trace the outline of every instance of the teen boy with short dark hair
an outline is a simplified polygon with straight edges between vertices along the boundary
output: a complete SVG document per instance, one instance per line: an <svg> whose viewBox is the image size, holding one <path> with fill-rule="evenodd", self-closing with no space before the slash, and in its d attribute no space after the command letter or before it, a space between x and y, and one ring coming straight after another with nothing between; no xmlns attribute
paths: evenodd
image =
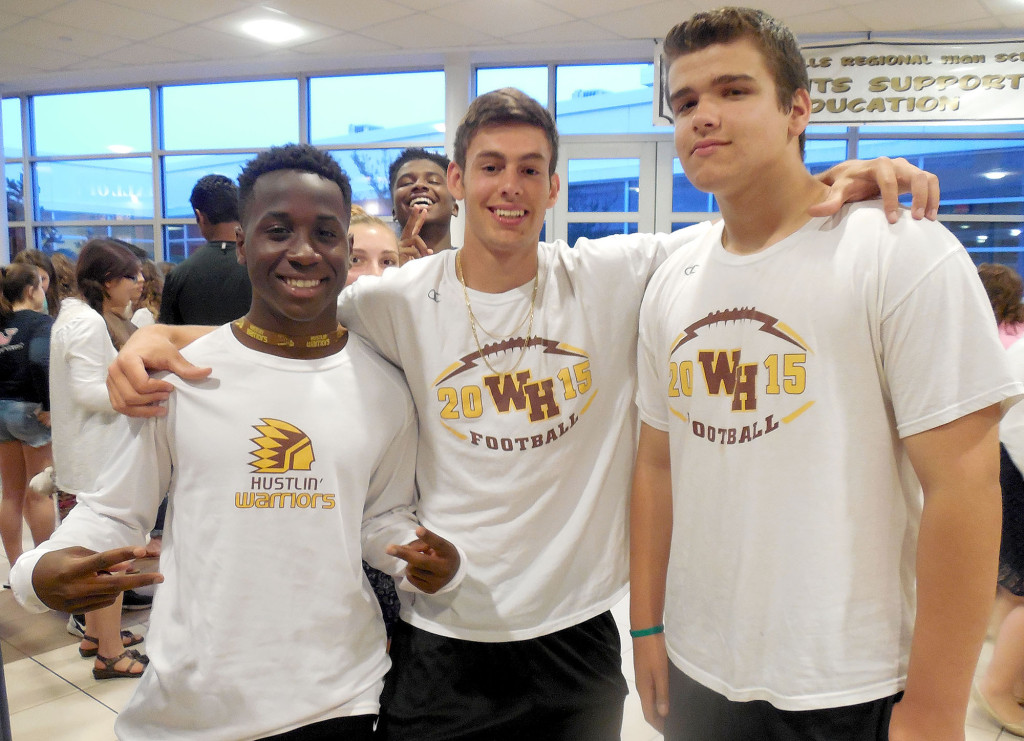
<svg viewBox="0 0 1024 741"><path fill-rule="evenodd" d="M83 610L113 598L104 596L160 577L110 574L111 567L144 551L122 545L143 542L168 484L170 505L161 562L165 582L156 598L147 642L151 663L114 728L121 739L371 738L387 659L381 614L362 572L360 553L377 567L428 591L437 591L455 575L460 560L452 544L418 527L413 512L416 417L403 376L336 321L336 297L346 282L350 193L348 179L330 156L310 146L289 145L258 155L240 175L242 227L237 248L253 283L252 305L244 318L216 329L185 350L191 361L216 368L210 377L194 383L171 378L177 391L163 420L134 420L97 493L83 497L50 542L20 558L11 574L17 597L28 606Z"/></svg>
<svg viewBox="0 0 1024 741"><path fill-rule="evenodd" d="M668 33L665 45L677 151L690 182L716 196L724 218L692 248L669 258L651 280L640 316L639 374L642 427L634 480L631 531L631 612L637 685L648 720L674 741L772 739L962 739L969 689L993 596L1000 517L997 425L1001 407L1023 391L1008 372L984 293L966 251L940 224L902 219L890 226L878 202L846 206L834 217L810 218L807 208L826 196L823 187L802 164L802 139L811 112L805 63L789 30L759 10L728 8L697 14Z"/></svg>

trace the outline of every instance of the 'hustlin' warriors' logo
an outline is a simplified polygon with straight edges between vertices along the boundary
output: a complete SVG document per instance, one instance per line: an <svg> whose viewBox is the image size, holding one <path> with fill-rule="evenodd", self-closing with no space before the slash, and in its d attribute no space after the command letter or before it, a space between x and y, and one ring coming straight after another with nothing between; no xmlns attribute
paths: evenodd
<svg viewBox="0 0 1024 741"><path fill-rule="evenodd" d="M312 445L308 436L298 428L286 422L274 419L262 418L263 425L254 425L254 429L262 435L250 440L260 447L250 453L257 459L249 464L259 473L282 473L290 471L309 471L315 458Z"/></svg>

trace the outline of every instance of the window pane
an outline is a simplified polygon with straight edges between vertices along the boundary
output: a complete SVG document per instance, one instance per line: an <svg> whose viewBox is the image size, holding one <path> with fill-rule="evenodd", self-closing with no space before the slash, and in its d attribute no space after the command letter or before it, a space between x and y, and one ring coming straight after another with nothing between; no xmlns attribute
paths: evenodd
<svg viewBox="0 0 1024 741"><path fill-rule="evenodd" d="M561 134L606 134L665 131L664 127L653 127L653 64L634 64L559 66L556 71L556 121Z"/></svg>
<svg viewBox="0 0 1024 741"><path fill-rule="evenodd" d="M1009 265L1019 272L1024 274L1024 222L943 222L964 245L976 265L987 262L991 262Z"/></svg>
<svg viewBox="0 0 1024 741"><path fill-rule="evenodd" d="M200 246L206 244L206 240L199 231L198 225L194 223L183 225L165 225L164 230L164 238L165 260L176 264L181 262Z"/></svg>
<svg viewBox="0 0 1024 741"><path fill-rule="evenodd" d="M21 157L23 153L22 147L21 102L19 98L3 99L0 103L2 111L3 145L4 157Z"/></svg>
<svg viewBox="0 0 1024 741"><path fill-rule="evenodd" d="M337 150L329 152L349 176L352 186L352 200L371 214L390 218L392 207L389 178L388 174L391 163L395 161L404 149L398 148L381 149ZM423 147L428 151L444 154L443 147Z"/></svg>
<svg viewBox="0 0 1024 741"><path fill-rule="evenodd" d="M168 150L266 147L299 141L298 106L298 82L294 79L265 81L174 86L161 87L164 148Z"/></svg>
<svg viewBox="0 0 1024 741"><path fill-rule="evenodd" d="M91 154L121 154L151 150L150 95L147 89L110 91L38 96L31 98L35 131L35 153L41 156Z"/></svg>
<svg viewBox="0 0 1024 741"><path fill-rule="evenodd" d="M575 245L576 241L583 237L594 239L617 234L634 234L638 232L638 224L634 222L610 223L570 222L568 226L568 244Z"/></svg>
<svg viewBox="0 0 1024 741"><path fill-rule="evenodd" d="M23 184L24 176L22 164L5 163L5 173L7 197L7 212L9 221L24 221L25 217L24 212Z"/></svg>
<svg viewBox="0 0 1024 741"><path fill-rule="evenodd" d="M36 243L38 248L49 253L59 251L76 258L83 245L94 237L110 237L126 241L145 250L151 260L153 257L153 227L140 225L136 226L112 226L74 226L42 227L36 228Z"/></svg>
<svg viewBox="0 0 1024 741"><path fill-rule="evenodd" d="M240 154L224 154L164 156L162 164L164 169L163 183L164 187L164 215L168 218L192 218L194 214L189 199L193 188L199 179L209 174L221 174L236 181L245 163L252 159L254 152Z"/></svg>
<svg viewBox="0 0 1024 741"><path fill-rule="evenodd" d="M834 165L847 159L847 140L819 140L807 139L805 153L805 163L809 171L814 174L820 173Z"/></svg>
<svg viewBox="0 0 1024 741"><path fill-rule="evenodd" d="M310 142L319 145L399 141L441 141L444 130L445 79L442 71L312 78L310 82Z"/></svg>
<svg viewBox="0 0 1024 741"><path fill-rule="evenodd" d="M154 212L151 158L118 158L76 161L41 162L34 165L35 205L37 218L43 221L100 219L109 220L141 218L153 219Z"/></svg>
<svg viewBox="0 0 1024 741"><path fill-rule="evenodd" d="M568 163L568 211L573 212L634 212L638 211L640 162L638 158L618 159L570 159Z"/></svg>
<svg viewBox="0 0 1024 741"><path fill-rule="evenodd" d="M863 159L881 156L906 157L912 164L938 175L941 185L941 213L974 214L1022 214L1024 201L1024 139L992 140L929 139L865 140L861 139L858 149L858 157Z"/></svg>
<svg viewBox="0 0 1024 741"><path fill-rule="evenodd" d="M507 67L505 68L496 68L478 69L476 90L478 95L505 87L513 87L519 89L546 107L548 103L548 67Z"/></svg>
<svg viewBox="0 0 1024 741"><path fill-rule="evenodd" d="M912 134L934 135L943 134L969 135L973 133L1024 133L1024 124L1013 125L1007 124L1000 124L996 126L989 124L975 124L973 125L924 125L920 126L866 125L859 127L861 136L880 134L884 133L905 136Z"/></svg>
<svg viewBox="0 0 1024 741"><path fill-rule="evenodd" d="M673 159L672 208L672 212L717 212L717 206L712 195L699 190L690 183L686 177L678 157Z"/></svg>
<svg viewBox="0 0 1024 741"><path fill-rule="evenodd" d="M11 257L26 249L27 244L26 239L26 232L25 228L21 228L9 227L8 231L10 252Z"/></svg>

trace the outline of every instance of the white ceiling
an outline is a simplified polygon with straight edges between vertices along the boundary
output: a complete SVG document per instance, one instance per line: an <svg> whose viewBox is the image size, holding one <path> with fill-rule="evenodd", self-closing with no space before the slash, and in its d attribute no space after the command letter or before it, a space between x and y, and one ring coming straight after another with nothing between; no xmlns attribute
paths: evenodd
<svg viewBox="0 0 1024 741"><path fill-rule="evenodd" d="M0 92L7 93L100 85L363 68L437 65L452 53L476 61L509 62L556 58L554 52L582 59L624 58L650 48L650 41L697 10L718 3L687 0L293 0L0 0ZM863 35L938 38L1024 38L1024 0L763 0L757 4L788 23L804 41ZM237 28L245 20L273 15L276 10L307 30L308 36L284 47L270 46L244 36Z"/></svg>

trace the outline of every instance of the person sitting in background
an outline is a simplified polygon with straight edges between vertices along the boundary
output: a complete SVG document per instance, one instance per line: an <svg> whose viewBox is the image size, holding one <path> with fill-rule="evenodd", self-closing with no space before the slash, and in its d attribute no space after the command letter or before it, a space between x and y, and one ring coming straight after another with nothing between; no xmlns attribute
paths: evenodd
<svg viewBox="0 0 1024 741"><path fill-rule="evenodd" d="M998 323L999 335L1004 347L1008 348L1024 335L1024 304L1021 303L1024 296L1024 283L1017 271L1006 265L990 263L984 263L978 266L978 272L987 293Z"/></svg>
<svg viewBox="0 0 1024 741"><path fill-rule="evenodd" d="M23 520L28 523L33 540L37 545L47 539L53 531L55 522L54 502L48 497L29 491L27 482L51 463L49 416L49 353L50 333L53 321L44 311L45 300L40 273L33 264L13 264L0 269L0 482L3 488L0 503L0 537L9 563L13 564L22 553Z"/></svg>
<svg viewBox="0 0 1024 741"><path fill-rule="evenodd" d="M448 189L447 178L449 160L445 155L431 152L420 148L409 148L404 150L389 168L389 179L393 205L392 214L401 228L399 243L402 265L409 259L452 248L450 226L452 218L458 215L459 205Z"/></svg>
<svg viewBox="0 0 1024 741"><path fill-rule="evenodd" d="M352 244L349 261L350 265L346 285L349 285L362 275L380 276L386 268L399 266L399 252L398 241L390 226L380 218L369 214L359 206L353 205L349 233Z"/></svg>

